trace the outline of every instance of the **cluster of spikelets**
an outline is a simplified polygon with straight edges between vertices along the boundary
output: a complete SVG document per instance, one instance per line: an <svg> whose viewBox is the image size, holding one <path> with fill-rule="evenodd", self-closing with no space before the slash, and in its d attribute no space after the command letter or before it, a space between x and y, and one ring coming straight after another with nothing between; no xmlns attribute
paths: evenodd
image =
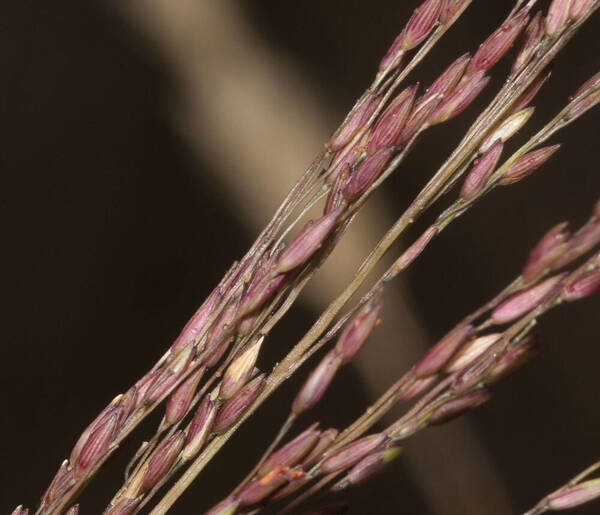
<svg viewBox="0 0 600 515"><path fill-rule="evenodd" d="M385 284L411 264L446 226L497 186L513 185L541 167L560 146L541 144L600 102L600 73L584 83L555 118L500 165L505 142L517 134L533 114L532 101L550 75L548 64L598 6L598 0L553 0L546 15L530 13L535 0L519 1L504 23L484 41L473 55L461 55L422 93L418 83L396 91L405 78L469 5L471 0L426 0L413 14L380 63L377 76L243 259L235 263L152 370L122 395L117 396L84 431L43 496L38 513L78 513L78 505L68 507L119 444L157 406L166 400L165 413L155 436L143 444L129 466L126 480L105 513L123 515L136 512L181 468L193 462L197 474L210 455L204 454L210 442L215 451L279 384L340 330L337 342L314 369L292 403L290 415L274 445L283 438L295 420L320 400L342 365L348 363L363 346L379 321ZM247 478L210 514L232 514L286 498L319 477L323 480L302 495L310 494L337 478L333 491L364 482L399 455L399 441L430 425L443 423L489 400L490 386L533 356L537 348L530 333L534 321L552 307L587 296L600 288L600 201L586 224L571 236L565 223L552 228L533 250L521 274L503 292L459 323L359 418L343 431L311 427L276 451L273 444ZM448 121L463 112L488 84L490 69L518 42L509 78L487 109L481 114L451 157L446 161L361 268L357 278L269 377L255 368L265 338L345 232L356 213L372 193L394 171L428 128ZM322 337L322 333L388 246L422 212L464 176L457 200L401 255L354 308ZM281 242L301 216L285 226L288 217L300 207L305 211L324 196L322 216L305 224L286 247ZM406 414L380 433L364 435L395 403L413 399L423 396ZM552 509L599 490L593 481L573 485L546 501ZM575 261L587 255L586 262L575 267ZM491 327L503 326L502 331L488 332ZM171 497L182 492L176 484ZM19 506L14 514L29 513Z"/></svg>

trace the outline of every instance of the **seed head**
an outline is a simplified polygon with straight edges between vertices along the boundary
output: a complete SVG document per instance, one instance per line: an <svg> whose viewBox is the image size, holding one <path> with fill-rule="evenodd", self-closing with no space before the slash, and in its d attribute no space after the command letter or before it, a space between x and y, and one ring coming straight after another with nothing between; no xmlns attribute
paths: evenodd
<svg viewBox="0 0 600 515"><path fill-rule="evenodd" d="M147 399L147 403L153 403L161 399L163 395L175 385L188 368L191 363L195 353L195 350L192 346L184 349L169 363L161 371L152 387L148 390Z"/></svg>
<svg viewBox="0 0 600 515"><path fill-rule="evenodd" d="M383 433L370 435L345 445L335 451L324 460L319 469L325 474L327 474L345 469L359 462L366 456L384 444L387 440L387 436Z"/></svg>
<svg viewBox="0 0 600 515"><path fill-rule="evenodd" d="M483 153L490 149L494 142L498 141L505 142L517 133L527 122L533 113L535 108L529 107L520 110L507 117L482 143L479 150Z"/></svg>
<svg viewBox="0 0 600 515"><path fill-rule="evenodd" d="M141 379L136 383L137 393L134 409L141 407L149 403L149 394L151 390L155 387L157 380L162 373L162 369L159 368L147 374Z"/></svg>
<svg viewBox="0 0 600 515"><path fill-rule="evenodd" d="M570 119L574 119L582 115L589 110L596 106L600 101L600 88L588 95L584 98L574 104L571 108L568 115Z"/></svg>
<svg viewBox="0 0 600 515"><path fill-rule="evenodd" d="M404 31L404 37L402 45L405 50L409 50L419 45L430 33L438 19L442 8L442 0L427 0L415 10Z"/></svg>
<svg viewBox="0 0 600 515"><path fill-rule="evenodd" d="M546 33L549 37L553 38L562 30L568 20L571 4L571 0L553 0L549 8L545 21L545 27Z"/></svg>
<svg viewBox="0 0 600 515"><path fill-rule="evenodd" d="M427 351L415 367L414 372L416 378L421 379L436 375L448 362L457 351L473 333L473 327L469 324L460 324L452 330L435 345Z"/></svg>
<svg viewBox="0 0 600 515"><path fill-rule="evenodd" d="M165 375L180 375L187 369L190 362L193 359L195 352L193 348L187 348L180 352L178 355L174 356L172 360L168 361L164 368ZM151 397L154 396L152 392Z"/></svg>
<svg viewBox="0 0 600 515"><path fill-rule="evenodd" d="M218 409L216 402L209 395L205 395L193 418L186 437L185 446L182 453L182 460L187 461L197 454L201 450L209 435L211 434L213 425Z"/></svg>
<svg viewBox="0 0 600 515"><path fill-rule="evenodd" d="M427 121L433 112L446 95L454 89L463 75L470 58L470 54L464 54L453 62L434 82L419 99L414 102L414 106L396 143L401 146L406 145L417 132L427 126Z"/></svg>
<svg viewBox="0 0 600 515"><path fill-rule="evenodd" d="M551 146L544 147L530 152L522 156L512 163L504 173L498 183L505 186L518 182L532 173L540 167L560 148L559 144Z"/></svg>
<svg viewBox="0 0 600 515"><path fill-rule="evenodd" d="M539 347L534 337L530 336L512 346L508 350L498 361L492 369L486 380L490 384L494 383L510 375L519 369L525 364L533 359L539 353Z"/></svg>
<svg viewBox="0 0 600 515"><path fill-rule="evenodd" d="M84 431L79 438L72 450L69 460L72 466L76 462L84 445L87 443L92 432L99 426L105 423L106 420L112 416L120 403L120 399L117 399L115 403L115 399L107 406L103 410L89 426Z"/></svg>
<svg viewBox="0 0 600 515"><path fill-rule="evenodd" d="M367 154L372 155L380 149L391 147L397 145L400 136L407 120L412 110L415 96L418 88L418 83L405 89L394 99L381 115L375 124L369 136L369 141L367 147Z"/></svg>
<svg viewBox="0 0 600 515"><path fill-rule="evenodd" d="M457 374L457 375L452 382L451 389L455 392L464 392L477 385L489 382L487 379L496 365L498 360L496 355L490 351L490 352L484 354Z"/></svg>
<svg viewBox="0 0 600 515"><path fill-rule="evenodd" d="M125 421L130 414L134 411L137 400L137 387L134 385L122 395L119 401L119 405L121 409L119 424L121 427Z"/></svg>
<svg viewBox="0 0 600 515"><path fill-rule="evenodd" d="M349 473L331 488L332 491L340 491L350 486L355 486L364 482L386 469L392 461L394 461L400 454L403 448L395 446L381 451L377 451L364 458L351 469Z"/></svg>
<svg viewBox="0 0 600 515"><path fill-rule="evenodd" d="M544 35L544 30L541 12L537 12L525 30L523 34L517 56L513 62L512 73L516 73L522 69L530 60L534 53L539 43Z"/></svg>
<svg viewBox="0 0 600 515"><path fill-rule="evenodd" d="M596 105L600 99L600 72L597 73L581 85L572 98L582 97L569 109L569 117L573 119L577 118Z"/></svg>
<svg viewBox="0 0 600 515"><path fill-rule="evenodd" d="M465 74L469 77L479 72L485 72L491 68L505 55L528 22L529 18L527 9L522 9L516 13L482 43L470 62Z"/></svg>
<svg viewBox="0 0 600 515"><path fill-rule="evenodd" d="M103 457L110 444L116 435L120 413L119 407L114 409L108 417L101 422L97 426L91 433L83 446L74 466L76 478L84 475L86 471Z"/></svg>
<svg viewBox="0 0 600 515"><path fill-rule="evenodd" d="M221 399L226 400L232 397L247 381L250 377L254 368L260 349L264 340L264 336L260 336L256 341L252 343L233 361L224 374L219 391L219 395Z"/></svg>
<svg viewBox="0 0 600 515"><path fill-rule="evenodd" d="M569 15L570 19L576 21L586 14L592 6L594 0L572 0L570 8Z"/></svg>
<svg viewBox="0 0 600 515"><path fill-rule="evenodd" d="M399 68L402 62L405 52L403 46L404 36L404 32L401 32L394 40L392 44L386 53L383 57L379 64L379 71L382 72L388 68L392 66L395 68Z"/></svg>
<svg viewBox="0 0 600 515"><path fill-rule="evenodd" d="M428 120L442 99L441 93L428 98L426 102L421 102L415 106L398 139L398 144L403 147L421 131L429 126Z"/></svg>
<svg viewBox="0 0 600 515"><path fill-rule="evenodd" d="M338 340L335 347L336 352L341 356L343 364L348 363L362 347L376 325L382 306L381 300L377 297L367 303L347 325Z"/></svg>
<svg viewBox="0 0 600 515"><path fill-rule="evenodd" d="M254 312L263 306L265 302L269 300L279 288L285 278L285 274L279 274L272 278L266 274L257 283L252 285L247 293L242 299L238 316L241 317L250 313Z"/></svg>
<svg viewBox="0 0 600 515"><path fill-rule="evenodd" d="M69 465L69 460L64 460L45 493L42 498L41 507L46 508L51 505L54 501L62 496L74 483L74 470Z"/></svg>
<svg viewBox="0 0 600 515"><path fill-rule="evenodd" d="M238 495L240 502L240 506L251 506L264 500L269 496L288 482L288 475L286 471L276 470L270 474L258 479L253 480L249 483L240 491Z"/></svg>
<svg viewBox="0 0 600 515"><path fill-rule="evenodd" d="M600 289L600 269L596 269L588 272L564 286L563 291L562 298L568 301L574 301L588 296L594 293Z"/></svg>
<svg viewBox="0 0 600 515"><path fill-rule="evenodd" d="M403 253L395 262L392 269L392 273L396 274L405 269L420 255L431 241L437 234L439 229L436 225L432 225L407 249Z"/></svg>
<svg viewBox="0 0 600 515"><path fill-rule="evenodd" d="M187 412L200 381L207 367L201 366L191 374L183 383L178 386L170 396L166 404L165 417L165 424L172 425L180 421Z"/></svg>
<svg viewBox="0 0 600 515"><path fill-rule="evenodd" d="M495 169L503 149L503 144L501 139L497 139L490 147L483 156L474 163L473 167L467 176L460 191L460 198L467 201L473 199L482 192Z"/></svg>
<svg viewBox="0 0 600 515"><path fill-rule="evenodd" d="M536 76L529 86L525 90L515 102L509 111L514 113L529 105L530 103L536 96L542 87L551 76L551 68L547 68Z"/></svg>
<svg viewBox="0 0 600 515"><path fill-rule="evenodd" d="M600 243L600 223L595 222L591 224L572 236L568 243L568 247L565 253L560 256L552 265L552 270L557 270L571 263L586 253Z"/></svg>
<svg viewBox="0 0 600 515"><path fill-rule="evenodd" d="M350 150L342 149L333 156L329 169L325 173L325 182L329 184L334 183L343 170L347 167L351 168L357 164L364 155L364 149L367 139L367 134L363 138L363 142L353 146Z"/></svg>
<svg viewBox="0 0 600 515"><path fill-rule="evenodd" d="M399 395L399 399L404 401L409 400L417 396L428 388L435 380L437 376L430 376L425 378L416 380L410 384L407 388L403 389L401 394Z"/></svg>
<svg viewBox="0 0 600 515"><path fill-rule="evenodd" d="M471 1L469 0L443 0L442 7L440 17L440 24L445 25L452 20L459 11L461 9Z"/></svg>
<svg viewBox="0 0 600 515"><path fill-rule="evenodd" d="M433 425L439 425L454 419L486 402L491 397L491 393L485 389L479 389L450 400L438 407L433 413L429 419L429 423Z"/></svg>
<svg viewBox="0 0 600 515"><path fill-rule="evenodd" d="M319 441L320 432L312 427L302 433L294 439L273 453L263 464L258 471L258 476L263 476L277 468L283 469L287 467L292 468L302 461L313 449Z"/></svg>
<svg viewBox="0 0 600 515"><path fill-rule="evenodd" d="M236 333L239 337L243 337L247 336L251 333L255 326L256 322L258 318L258 313L252 313L243 317L238 323L236 327Z"/></svg>
<svg viewBox="0 0 600 515"><path fill-rule="evenodd" d="M310 375L298 393L292 405L292 412L297 415L313 407L321 399L343 362L343 358L337 353L332 351L325 355L319 364Z"/></svg>
<svg viewBox="0 0 600 515"><path fill-rule="evenodd" d="M298 490L303 487L312 480L312 477L299 471L296 468L293 472L293 476L289 479L288 483L274 493L268 500L274 502L287 497Z"/></svg>
<svg viewBox="0 0 600 515"><path fill-rule="evenodd" d="M351 174L350 179L343 191L343 195L347 202L352 202L360 197L371 185L383 171L391 156L396 150L393 146L389 148L383 148L379 150L362 162L355 171Z"/></svg>
<svg viewBox="0 0 600 515"><path fill-rule="evenodd" d="M564 278L564 274L561 274L551 277L540 283L512 296L493 310L491 317L492 322L496 324L502 324L510 322L518 318L527 313L536 307L542 302L555 290L558 283Z"/></svg>
<svg viewBox="0 0 600 515"><path fill-rule="evenodd" d="M337 503L331 504L323 507L312 510L308 512L304 513L304 515L341 515L346 513L349 509L348 505L342 502L341 503Z"/></svg>
<svg viewBox="0 0 600 515"><path fill-rule="evenodd" d="M192 344L199 336L204 329L206 323L218 305L222 297L219 287L217 286L201 306L187 323L173 344L170 350L172 355L176 355L184 348Z"/></svg>
<svg viewBox="0 0 600 515"><path fill-rule="evenodd" d="M600 497L600 479L592 479L559 491L548 496L547 500L549 509L557 511L571 509L596 499Z"/></svg>
<svg viewBox="0 0 600 515"><path fill-rule="evenodd" d="M555 261L565 253L568 247L569 234L567 222L562 222L548 231L536 245L530 253L526 264L522 272L523 280L528 283L539 277L555 263Z"/></svg>
<svg viewBox="0 0 600 515"><path fill-rule="evenodd" d="M489 81L489 77L485 76L483 70L475 73L445 97L436 108L431 115L428 121L429 125L435 125L446 121L458 115L468 107L483 89Z"/></svg>
<svg viewBox="0 0 600 515"><path fill-rule="evenodd" d="M371 92L363 101L350 117L344 122L342 126L330 141L329 146L333 151L337 151L349 143L359 130L363 127L375 110L379 101L379 97Z"/></svg>
<svg viewBox="0 0 600 515"><path fill-rule="evenodd" d="M226 340L222 341L204 355L204 362L207 368L211 368L220 362L220 361L229 347L230 341Z"/></svg>
<svg viewBox="0 0 600 515"><path fill-rule="evenodd" d="M321 246L323 242L333 229L343 211L342 206L314 221L310 221L281 255L277 263L277 269L279 273L290 271L306 262Z"/></svg>
<svg viewBox="0 0 600 515"><path fill-rule="evenodd" d="M242 415L247 408L256 398L262 389L265 383L265 374L260 374L252 380L240 390L222 406L217 415L214 424L213 431L219 434L224 432L232 426Z"/></svg>
<svg viewBox="0 0 600 515"><path fill-rule="evenodd" d="M350 165L346 164L339 174L338 173L333 182L324 207L324 214L327 214L342 206L344 206L346 202L344 198L343 192L350 178Z"/></svg>
<svg viewBox="0 0 600 515"><path fill-rule="evenodd" d="M154 455L150 460L146 469L144 475L141 491L144 492L150 489L160 481L165 476L177 459L183 447L186 437L184 431L177 431L158 448Z"/></svg>
<svg viewBox="0 0 600 515"><path fill-rule="evenodd" d="M208 335L202 358L207 366L211 366L208 362L207 356L217 348L227 345L232 337L235 330L235 323L238 316L241 299L241 292L237 292L226 306L221 314L214 323Z"/></svg>
<svg viewBox="0 0 600 515"><path fill-rule="evenodd" d="M495 333L493 334L485 335L474 339L464 345L448 363L444 368L444 372L449 373L453 373L461 370L469 366L487 350L492 345L502 337L502 333Z"/></svg>
<svg viewBox="0 0 600 515"><path fill-rule="evenodd" d="M134 499L128 498L124 498L119 501L115 506L111 508L106 511L106 515L128 515L132 514L142 500L143 496L140 496Z"/></svg>

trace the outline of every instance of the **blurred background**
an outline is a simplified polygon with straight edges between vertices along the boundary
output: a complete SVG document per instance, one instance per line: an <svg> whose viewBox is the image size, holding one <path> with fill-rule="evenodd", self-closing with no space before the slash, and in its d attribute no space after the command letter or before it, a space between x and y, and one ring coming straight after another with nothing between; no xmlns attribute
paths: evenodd
<svg viewBox="0 0 600 515"><path fill-rule="evenodd" d="M114 395L126 389L153 365L234 259L241 257L294 182L373 77L377 63L416 5L416 1L341 1L125 0L120 2L60 0L56 2L15 2L5 6L0 26L0 183L3 232L1 325L4 372L2 510L6 513L20 503L33 507L83 429ZM598 457L598 316L599 296L551 312L536 331L544 350L537 360L498 387L491 402L464 418L409 439L404 456L381 478L347 494L352 513L505 514L521 512ZM576 226L584 221L599 193L597 112L592 112L558 136L564 147L540 173L513 187L498 190L442 235L386 294L383 324L353 365L345 368L313 416L327 426L343 427L460 318L481 304L517 275L529 250L547 228L566 218ZM509 58L494 70L495 81L460 118L430 131L400 169L375 196L299 302L270 337L259 366L269 371L346 283L369 250L447 156L481 108L492 98L509 66ZM201 513L225 495L247 472L286 415L291 397L307 373L303 369L246 425L174 507L174 513ZM600 45L597 14L557 59L551 80L538 96L536 114L518 141L544 124L597 68ZM476 1L413 76L426 85L455 57L476 47L507 16L512 1ZM81 497L83 513L99 513L122 480L122 470L140 440L153 434L158 418L149 420L119 452ZM433 218L435 210L413 227L388 258L398 254ZM598 513L597 505L573 513Z"/></svg>

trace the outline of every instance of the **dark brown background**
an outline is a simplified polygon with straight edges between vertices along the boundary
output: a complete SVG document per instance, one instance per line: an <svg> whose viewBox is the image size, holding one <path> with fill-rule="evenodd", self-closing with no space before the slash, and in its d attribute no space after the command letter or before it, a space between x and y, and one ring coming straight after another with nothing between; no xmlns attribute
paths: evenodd
<svg viewBox="0 0 600 515"><path fill-rule="evenodd" d="M108 3L65 0L54 2L14 2L4 7L0 23L0 137L3 307L1 313L4 398L3 409L2 512L22 503L34 507L49 480L83 428L113 395L126 388L150 367L233 259L240 256L253 240L215 186L206 162L192 153L167 121L165 98L173 94L172 80L163 62ZM537 361L499 388L493 401L471 416L518 513L598 456L598 316L599 296L548 315L538 332L545 350ZM518 272L529 247L546 228L565 218L582 223L599 191L597 124L600 120L596 111L562 134L564 148L538 176L492 196L439 238L410 273L410 300L425 321L432 342L469 310L493 294ZM413 3L383 0L278 2L243 2L243 11L262 38L298 65L341 118L373 74L375 63L409 15ZM253 421L178 504L175 513L197 513L219 499L248 468L288 404L294 385L284 388L257 420ZM552 81L539 95L537 124L548 117L596 69L600 47L597 15L557 60ZM477 110L431 133L405 164L410 173L390 179L385 196L391 210L398 213L457 140ZM350 494L354 513L432 513L401 459L386 476ZM511 2L476 2L419 72L425 83L458 52L474 48L505 14ZM350 369L315 414L328 423L341 425L368 397ZM98 513L120 481L122 467L134 448L130 443L82 497L83 513ZM299 337L316 314L299 306L273 338ZM272 350L265 363L280 356L282 348ZM477 105L483 105L494 89L490 87ZM598 505L575 513L597 513Z"/></svg>

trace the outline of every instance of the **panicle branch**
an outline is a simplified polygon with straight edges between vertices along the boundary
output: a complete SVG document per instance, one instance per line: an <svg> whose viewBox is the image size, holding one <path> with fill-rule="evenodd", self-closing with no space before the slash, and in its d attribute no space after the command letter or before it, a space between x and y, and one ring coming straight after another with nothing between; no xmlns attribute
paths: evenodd
<svg viewBox="0 0 600 515"><path fill-rule="evenodd" d="M232 266L154 367L128 390L114 398L82 434L45 493L36 514L79 513L73 501L120 444L144 419L165 400L165 414L153 438L141 446L127 469L125 482L105 511L112 514L137 513L172 476L185 465L189 467L152 513L164 513L245 419L257 409L281 383L340 331L340 336L306 380L292 404L290 416L256 468L234 493L209 513L232 514L289 495L318 476L346 475L332 487L338 491L367 480L399 455L398 441L429 425L441 424L490 399L489 386L534 354L535 346L527 336L538 316L562 302L579 300L600 288L600 259L596 256L572 272L560 272L600 244L600 201L588 223L571 235L563 223L551 229L533 250L520 276L501 293L465 319L436 344L361 417L340 434L334 428L321 432L315 424L278 450L273 451L298 417L320 401L341 366L351 361L379 322L384 285L409 266L442 230L498 185L512 185L534 172L557 151L560 145L540 145L600 102L600 77L598 73L581 86L564 109L498 168L505 142L521 131L535 111L529 105L549 76L551 62L600 4L598 0L553 0L546 16L530 13L536 0L518 1L507 19L473 53L460 56L420 95L418 83L404 87L402 83L470 4L472 0L425 0L416 10L381 61L375 79L285 199L245 256ZM454 118L467 109L489 83L491 70L520 38L517 54L505 83L449 157L363 262L354 279L275 369L267 376L255 367L266 338L344 234L370 195L397 169L428 128ZM398 237L467 173L457 200L395 261L361 300L332 326L334 319ZM423 395L420 401L404 416L381 433L360 438L393 404ZM307 222L286 246L282 242L313 205L325 196L322 216ZM513 325L491 335L485 332L490 326ZM29 510L18 507L13 513L25 515Z"/></svg>

